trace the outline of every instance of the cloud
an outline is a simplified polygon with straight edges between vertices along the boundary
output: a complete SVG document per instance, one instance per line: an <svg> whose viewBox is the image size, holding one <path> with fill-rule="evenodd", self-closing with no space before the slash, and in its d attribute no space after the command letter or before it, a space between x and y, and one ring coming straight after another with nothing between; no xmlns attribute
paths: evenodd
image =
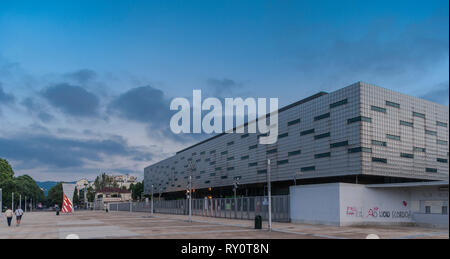
<svg viewBox="0 0 450 259"><path fill-rule="evenodd" d="M74 80L77 83L83 85L91 81L97 77L97 73L95 71L88 69L81 69L77 71L74 71L76 72L66 74L65 77L68 79Z"/></svg>
<svg viewBox="0 0 450 259"><path fill-rule="evenodd" d="M207 91L210 91L210 95L214 97L224 98L225 97L231 97L235 95L236 91L240 90L243 86L243 84L227 78L222 79L209 78L206 82L208 87Z"/></svg>
<svg viewBox="0 0 450 259"><path fill-rule="evenodd" d="M102 140L94 139L85 140L70 138L63 138L57 137L47 134L29 135L24 134L6 138L0 137L0 156L8 159L22 162L22 166L30 168L41 166L47 166L53 168L66 168L77 167L82 169L84 165L90 162L100 162L104 161L104 156L117 156L134 161L150 161L152 157L151 152L143 151L138 147L129 146L125 140L121 137L117 136Z"/></svg>
<svg viewBox="0 0 450 259"><path fill-rule="evenodd" d="M374 22L358 35L349 37L329 37L330 32L318 30L314 38L316 45L306 39L297 46L295 51L289 53L288 59L292 59L294 65L304 79L303 83L318 85L328 89L332 85L337 87L362 80L380 85L413 85L419 88L420 81L428 77L444 64L448 67L449 44L448 37L435 32L433 28L438 27L448 22L448 16L442 20L438 18L419 23L411 24L399 30L400 25L386 19ZM322 40L317 41L317 37Z"/></svg>
<svg viewBox="0 0 450 259"><path fill-rule="evenodd" d="M30 97L26 97L21 103L28 111L28 112L32 114L36 114L37 118L43 122L46 123L50 122L54 120L54 116L47 112L45 110L43 105L35 101L36 100Z"/></svg>
<svg viewBox="0 0 450 259"><path fill-rule="evenodd" d="M170 110L170 101L165 97L163 92L150 86L144 86L131 89L128 91L120 95L112 101L108 107L110 112L122 118L148 124L155 128L164 128L165 125L169 125L170 118L172 113Z"/></svg>
<svg viewBox="0 0 450 259"><path fill-rule="evenodd" d="M15 99L14 95L5 93L3 89L1 82L0 85L0 104L9 104L14 103Z"/></svg>
<svg viewBox="0 0 450 259"><path fill-rule="evenodd" d="M420 97L428 100L431 101L445 105L449 106L449 82L447 81L448 82L443 82L439 84L434 87L429 91Z"/></svg>
<svg viewBox="0 0 450 259"><path fill-rule="evenodd" d="M42 96L44 96L51 105L59 109L64 113L68 115L80 117L94 117L98 116L99 102L100 104L99 98L95 95L87 91L83 88L78 86L71 85L66 83L60 83L47 88L42 92Z"/></svg>

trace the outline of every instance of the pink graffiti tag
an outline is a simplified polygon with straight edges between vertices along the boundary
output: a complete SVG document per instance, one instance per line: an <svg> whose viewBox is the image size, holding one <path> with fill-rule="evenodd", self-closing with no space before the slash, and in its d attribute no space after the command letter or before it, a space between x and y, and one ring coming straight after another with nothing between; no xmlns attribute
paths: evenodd
<svg viewBox="0 0 450 259"><path fill-rule="evenodd" d="M368 217L377 217L378 215L378 209L379 209L378 207L374 207L374 208L369 209L368 213Z"/></svg>

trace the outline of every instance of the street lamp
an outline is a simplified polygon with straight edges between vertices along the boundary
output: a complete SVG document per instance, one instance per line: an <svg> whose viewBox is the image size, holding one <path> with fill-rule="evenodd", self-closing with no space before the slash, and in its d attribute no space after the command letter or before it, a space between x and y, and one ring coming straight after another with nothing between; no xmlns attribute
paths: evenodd
<svg viewBox="0 0 450 259"><path fill-rule="evenodd" d="M237 216L237 199L236 194L239 183L239 180L242 178L239 176L235 176L237 177L234 177L233 187L234 195L234 205L235 215L235 219Z"/></svg>
<svg viewBox="0 0 450 259"><path fill-rule="evenodd" d="M272 223L271 206L271 177L270 173L271 165L271 161L269 158L267 161L267 172L268 190L268 227L270 232L272 229Z"/></svg>
<svg viewBox="0 0 450 259"><path fill-rule="evenodd" d="M189 177L188 189L189 191L189 222L192 222L192 176L193 172L195 169L195 164L192 160L188 162Z"/></svg>
<svg viewBox="0 0 450 259"><path fill-rule="evenodd" d="M83 192L84 196L84 206L86 210L87 207L87 185L88 184L84 183L84 194Z"/></svg>
<svg viewBox="0 0 450 259"><path fill-rule="evenodd" d="M153 215L154 208L153 205L153 198L154 200L153 192L154 186L152 183L151 188L151 215Z"/></svg>

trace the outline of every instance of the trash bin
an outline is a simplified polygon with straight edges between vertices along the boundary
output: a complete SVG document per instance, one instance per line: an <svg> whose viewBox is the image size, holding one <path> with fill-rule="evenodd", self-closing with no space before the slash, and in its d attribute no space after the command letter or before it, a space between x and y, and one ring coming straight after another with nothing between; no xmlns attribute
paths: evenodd
<svg viewBox="0 0 450 259"><path fill-rule="evenodd" d="M59 210L56 210L56 214L58 217L59 213Z"/></svg>
<svg viewBox="0 0 450 259"><path fill-rule="evenodd" d="M259 215L258 214L255 218L255 229L262 229L262 217Z"/></svg>
<svg viewBox="0 0 450 259"><path fill-rule="evenodd" d="M109 210L107 209L109 208L106 208L106 212L107 214Z"/></svg>

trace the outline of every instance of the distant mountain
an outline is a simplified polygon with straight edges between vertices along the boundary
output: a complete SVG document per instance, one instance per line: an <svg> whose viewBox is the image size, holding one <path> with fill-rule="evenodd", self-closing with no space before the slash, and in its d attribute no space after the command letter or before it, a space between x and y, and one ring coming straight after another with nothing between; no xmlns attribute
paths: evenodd
<svg viewBox="0 0 450 259"><path fill-rule="evenodd" d="M48 191L54 186L57 185L58 182L53 181L49 181L41 182L38 181L36 182L38 186L44 190L45 197L46 196L48 195Z"/></svg>

